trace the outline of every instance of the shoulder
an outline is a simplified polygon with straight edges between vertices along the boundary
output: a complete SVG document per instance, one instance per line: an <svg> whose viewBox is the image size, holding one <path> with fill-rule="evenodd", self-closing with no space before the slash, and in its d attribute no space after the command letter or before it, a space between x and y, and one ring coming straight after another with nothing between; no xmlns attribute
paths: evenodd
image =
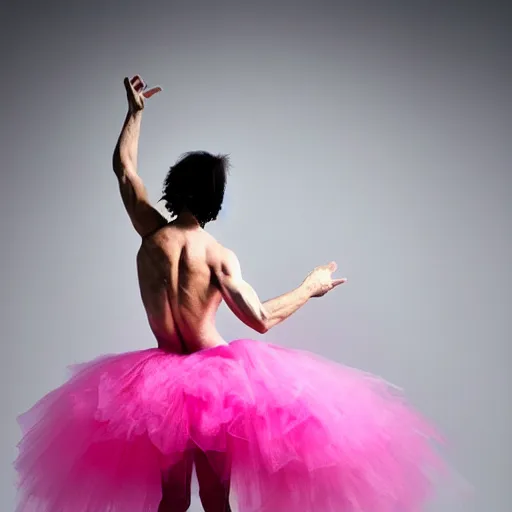
<svg viewBox="0 0 512 512"><path fill-rule="evenodd" d="M162 235L165 235L174 229L174 222L168 222L165 218L161 223L152 230L141 236L142 241L143 245L145 241L152 241Z"/></svg>
<svg viewBox="0 0 512 512"><path fill-rule="evenodd" d="M208 256L209 264L216 272L220 272L224 274L229 274L234 270L239 269L239 262L235 252L216 241L212 241L209 245Z"/></svg>

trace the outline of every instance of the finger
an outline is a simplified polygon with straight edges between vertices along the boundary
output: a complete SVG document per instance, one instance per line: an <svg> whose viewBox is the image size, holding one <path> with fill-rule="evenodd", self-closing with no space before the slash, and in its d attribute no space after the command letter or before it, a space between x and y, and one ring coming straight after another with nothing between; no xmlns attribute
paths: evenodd
<svg viewBox="0 0 512 512"><path fill-rule="evenodd" d="M138 79L140 80L136 80L134 84L133 82L133 87L137 93L141 92L148 86L141 80L143 79Z"/></svg>
<svg viewBox="0 0 512 512"><path fill-rule="evenodd" d="M346 283L348 279L344 278L333 279L332 284L333 288L342 284Z"/></svg>
<svg viewBox="0 0 512 512"><path fill-rule="evenodd" d="M125 77L123 81L125 87L128 93L132 91L132 87L131 80L127 77Z"/></svg>
<svg viewBox="0 0 512 512"><path fill-rule="evenodd" d="M134 86L133 85L133 79L125 78L124 80L124 84L129 98L133 99L138 93Z"/></svg>
<svg viewBox="0 0 512 512"><path fill-rule="evenodd" d="M141 82L142 82L142 79L140 75L137 74L133 76L130 81L132 84L133 85L135 86L136 83Z"/></svg>
<svg viewBox="0 0 512 512"><path fill-rule="evenodd" d="M156 86L144 92L143 93L144 98L148 99L149 98L158 93L162 91L162 88L158 86Z"/></svg>
<svg viewBox="0 0 512 512"><path fill-rule="evenodd" d="M138 92L142 91L145 87L146 86L140 75L135 75L130 81L135 91Z"/></svg>
<svg viewBox="0 0 512 512"><path fill-rule="evenodd" d="M335 261L331 261L327 266L328 268L331 272L335 272L337 269L337 265Z"/></svg>

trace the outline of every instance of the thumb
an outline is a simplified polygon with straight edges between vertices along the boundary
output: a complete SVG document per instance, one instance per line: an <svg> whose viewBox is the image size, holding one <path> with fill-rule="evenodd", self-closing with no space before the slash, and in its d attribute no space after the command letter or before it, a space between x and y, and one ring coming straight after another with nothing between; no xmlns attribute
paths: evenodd
<svg viewBox="0 0 512 512"><path fill-rule="evenodd" d="M127 77L125 77L123 81L123 83L127 91L127 92L131 93L132 91L132 86L129 78Z"/></svg>
<svg viewBox="0 0 512 512"><path fill-rule="evenodd" d="M337 265L335 261L331 261L327 266L328 268L331 272L335 272L337 269Z"/></svg>
<svg viewBox="0 0 512 512"><path fill-rule="evenodd" d="M154 95L162 91L162 88L158 86L157 86L143 92L143 94L144 98L148 99Z"/></svg>
<svg viewBox="0 0 512 512"><path fill-rule="evenodd" d="M345 278L339 278L332 280L332 286L334 287L338 286L347 282L347 279Z"/></svg>

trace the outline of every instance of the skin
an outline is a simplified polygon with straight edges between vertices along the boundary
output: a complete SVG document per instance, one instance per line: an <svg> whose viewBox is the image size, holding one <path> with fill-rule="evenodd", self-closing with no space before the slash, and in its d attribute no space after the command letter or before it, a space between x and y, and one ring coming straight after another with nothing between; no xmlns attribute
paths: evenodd
<svg viewBox="0 0 512 512"><path fill-rule="evenodd" d="M331 277L337 267L334 262L320 266L311 271L298 287L276 298L261 302L254 288L244 280L238 259L232 251L224 247L203 229L191 213L185 210L170 224L150 203L146 189L137 172L138 143L143 109L146 100L161 91L159 86L148 90L139 76L124 80L128 102L128 111L113 157L113 168L118 180L121 197L133 226L141 238L141 245L137 255L137 267L141 296L150 326L161 349L174 353L183 354L227 344L216 329L215 320L217 310L223 300L241 321L259 333L264 333L286 319L300 308L312 297L321 297L347 280ZM190 481L192 465L195 464L199 482L201 501L206 512L226 512L230 510L228 500L229 486L219 481L204 455L199 451L161 477L163 496L158 512L179 512L187 510L190 504Z"/></svg>

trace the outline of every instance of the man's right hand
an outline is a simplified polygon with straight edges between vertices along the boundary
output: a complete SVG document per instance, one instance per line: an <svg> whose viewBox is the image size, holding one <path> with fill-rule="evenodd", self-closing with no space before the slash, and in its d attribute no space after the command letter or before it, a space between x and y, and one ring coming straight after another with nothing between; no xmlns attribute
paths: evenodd
<svg viewBox="0 0 512 512"><path fill-rule="evenodd" d="M302 284L308 289L311 297L321 297L336 287L346 282L347 278L332 278L332 274L337 270L337 265L335 262L315 268L306 278Z"/></svg>
<svg viewBox="0 0 512 512"><path fill-rule="evenodd" d="M134 113L140 111L144 108L144 103L145 99L148 99L157 93L162 91L161 87L157 86L147 90L147 86L139 75L135 75L131 80L127 76L124 80L124 84L126 89L129 109L131 113Z"/></svg>
<svg viewBox="0 0 512 512"><path fill-rule="evenodd" d="M142 115L135 115L143 109L145 100L161 90L158 86L148 91L141 77L137 75L131 79L125 78L124 83L126 89L129 109L114 151L112 162L114 171L117 177L123 202L134 227L141 237L145 236L166 224L167 220L152 206L143 182L137 172L137 158L141 119Z"/></svg>

